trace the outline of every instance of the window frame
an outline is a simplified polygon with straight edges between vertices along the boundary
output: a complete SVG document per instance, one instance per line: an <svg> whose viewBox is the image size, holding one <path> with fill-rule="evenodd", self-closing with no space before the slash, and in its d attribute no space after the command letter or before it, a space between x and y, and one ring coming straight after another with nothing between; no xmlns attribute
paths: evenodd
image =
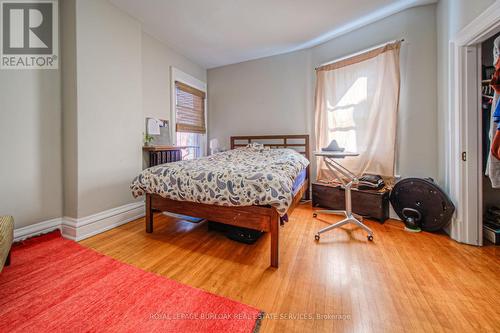
<svg viewBox="0 0 500 333"><path fill-rule="evenodd" d="M175 83L176 81L192 87L196 89L205 93L204 106L204 113L205 121L206 133L202 134L197 133L201 136L200 145L200 156L207 156L207 145L208 123L208 101L207 86L206 82L204 82L172 66L170 68L171 94L170 92L171 100L171 140L172 144L177 145L177 133L176 126L177 128L176 115L176 87Z"/></svg>

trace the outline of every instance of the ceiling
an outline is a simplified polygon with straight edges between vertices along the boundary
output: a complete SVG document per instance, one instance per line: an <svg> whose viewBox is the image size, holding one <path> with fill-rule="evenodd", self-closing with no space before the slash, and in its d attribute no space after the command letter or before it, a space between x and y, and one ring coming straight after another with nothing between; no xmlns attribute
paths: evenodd
<svg viewBox="0 0 500 333"><path fill-rule="evenodd" d="M191 60L206 68L211 68L288 52L317 45L337 36L411 7L435 2L438 0L140 0L109 0L115 5L139 20L142 24L144 31L154 36Z"/></svg>

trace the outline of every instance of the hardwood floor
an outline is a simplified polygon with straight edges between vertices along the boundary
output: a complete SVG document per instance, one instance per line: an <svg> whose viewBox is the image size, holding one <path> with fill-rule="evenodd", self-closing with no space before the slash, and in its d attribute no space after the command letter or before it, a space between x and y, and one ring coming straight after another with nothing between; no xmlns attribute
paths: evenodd
<svg viewBox="0 0 500 333"><path fill-rule="evenodd" d="M311 206L305 204L297 208L284 228L280 228L280 269L269 268L269 240L267 234L252 246L234 242L215 232L208 232L206 224L191 224L161 215L155 216L155 230L153 234L145 234L143 218L85 240L80 243L121 261L207 291L259 308L267 313L262 323L261 332L319 332L402 331L449 332L456 331L476 332L500 331L500 252L498 247L488 246L481 248L459 244L451 240L445 235L425 233L414 234L405 232L400 222L389 221L382 225L376 222L366 222L375 232L374 242L367 242L365 233L350 226L324 234L318 244L314 240L315 231L338 218L332 216L319 216L322 221L313 219ZM316 314L331 317L321 320L316 319ZM285 316L302 316L294 321Z"/></svg>

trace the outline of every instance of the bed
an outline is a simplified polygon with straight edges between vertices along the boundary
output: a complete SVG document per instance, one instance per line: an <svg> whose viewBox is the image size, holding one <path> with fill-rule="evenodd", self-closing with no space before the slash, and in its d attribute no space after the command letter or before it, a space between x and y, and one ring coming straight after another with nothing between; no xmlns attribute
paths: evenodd
<svg viewBox="0 0 500 333"><path fill-rule="evenodd" d="M231 150L195 160L165 164L143 170L132 182L131 189L135 197L145 195L146 217L146 232L153 233L153 211L156 210L191 216L231 225L253 229L270 233L270 250L271 266L277 268L279 264L279 228L304 196L308 199L309 195L309 135L274 135L270 136L231 136Z"/></svg>

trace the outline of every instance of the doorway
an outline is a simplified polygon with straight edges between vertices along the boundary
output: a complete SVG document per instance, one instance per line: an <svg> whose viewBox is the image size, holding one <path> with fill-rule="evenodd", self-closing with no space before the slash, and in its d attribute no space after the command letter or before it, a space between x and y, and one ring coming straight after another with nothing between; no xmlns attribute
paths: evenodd
<svg viewBox="0 0 500 333"><path fill-rule="evenodd" d="M500 49L500 31L494 35L481 43L481 54L480 58L481 64L481 107L479 111L482 126L480 128L482 140L480 157L481 175L480 192L482 196L482 200L479 207L482 213L482 222L483 238L495 242L495 236L500 228L500 178L495 170L500 170L500 161L490 153L491 143L497 132L497 125L492 120L492 116L498 103L497 102L498 96L495 96L495 91L491 84L491 80L496 71L495 65Z"/></svg>
<svg viewBox="0 0 500 333"><path fill-rule="evenodd" d="M481 44L500 32L500 3L496 2L463 29L450 44L450 77L451 83L449 116L451 120L450 126L449 149L447 160L450 170L449 182L451 195L455 198L457 205L457 211L454 224L450 234L452 238L460 242L479 246L483 245L483 162L482 153L483 149L482 118L482 69Z"/></svg>

